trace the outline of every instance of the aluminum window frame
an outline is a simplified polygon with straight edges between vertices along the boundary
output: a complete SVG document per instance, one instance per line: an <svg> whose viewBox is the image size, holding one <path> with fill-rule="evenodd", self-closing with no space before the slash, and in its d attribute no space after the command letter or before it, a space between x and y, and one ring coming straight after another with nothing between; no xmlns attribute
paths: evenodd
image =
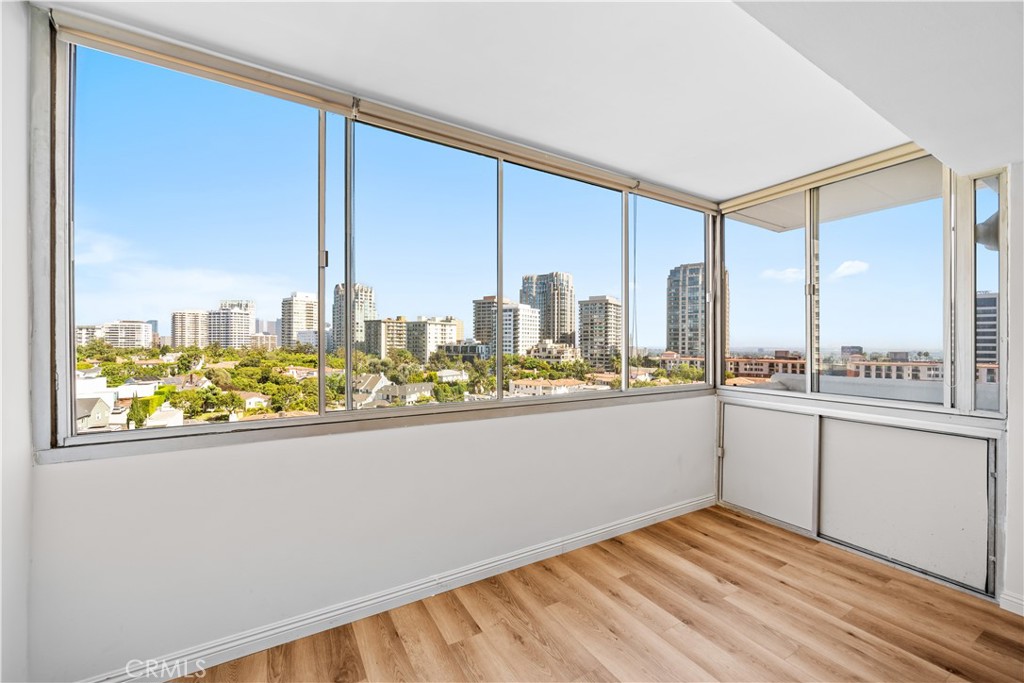
<svg viewBox="0 0 1024 683"><path fill-rule="evenodd" d="M805 202L805 342L806 374L803 392L783 392L753 387L725 386L724 379L726 369L724 339L720 339L717 348L720 366L716 375L721 385L717 393L725 400L740 399L745 396L766 399L773 397L885 409L904 410L941 415L966 415L984 419L1005 420L1007 407L1006 381L1001 378L999 390L1000 411L980 410L975 407L975 219L974 183L977 179L999 177L999 329L1007 331L1008 313L1006 302L1008 282L1008 168L1003 167L965 176L958 175L942 164L943 238L943 399L940 404L826 393L818 391L816 377L820 345L817 341L818 325L814 312L819 304L819 216L818 191L823 186L930 156L915 145L905 145L722 203L722 215L716 238L722 243L716 251L722 269L718 274L717 288L723 288L725 244L724 221L730 214L781 198L803 192ZM999 336L999 368L1004 374L1008 355L1008 334ZM717 314L721 325L725 325L724 311L719 307Z"/></svg>
<svg viewBox="0 0 1024 683"><path fill-rule="evenodd" d="M1008 167L1002 167L968 175L952 177L953 221L952 237L957 257L954 276L954 298L952 314L960 323L955 332L960 351L956 358L958 371L954 402L959 413L1005 419L1007 415L1007 366L1009 346L1009 320L1007 303L1009 280L1009 226ZM998 280L997 313L999 386L998 391L999 407L996 411L977 408L976 373L976 286L977 264L975 235L976 225L976 181L992 177L998 178L999 239L998 244L999 265Z"/></svg>
<svg viewBox="0 0 1024 683"><path fill-rule="evenodd" d="M325 411L325 385L326 209L326 113L340 114L345 120L345 282L353 281L355 256L353 250L354 123L362 122L400 134L495 159L498 171L497 261L498 295L502 294L503 254L503 165L505 161L622 193L623 282L628 286L628 203L630 193L705 214L705 265L711 272L709 233L719 205L698 197L424 117L357 99L351 95L174 43L69 14L34 10L32 17L32 118L34 130L40 133L33 150L32 175L33 226L32 236L34 292L48 300L45 312L34 306L33 365L51 371L34 375L32 407L36 461L42 464L163 450L162 443L188 447L211 446L255 437L290 438L377 428L538 413L575 408L714 395L714 382L632 390L624 383L620 390L593 395L504 399L500 354L496 360L497 400L474 404L454 403L387 411L352 411L350 390L346 392L346 411ZM318 111L318 238L318 414L275 421L189 425L180 428L76 434L72 410L75 371L73 215L74 53L78 45L305 105ZM346 366L352 356L351 316L346 315ZM629 334L623 318L623 358L628 358ZM706 296L711 297L713 278L705 278ZM706 368L713 358L710 343L706 351ZM709 312L707 325L713 329L717 322Z"/></svg>

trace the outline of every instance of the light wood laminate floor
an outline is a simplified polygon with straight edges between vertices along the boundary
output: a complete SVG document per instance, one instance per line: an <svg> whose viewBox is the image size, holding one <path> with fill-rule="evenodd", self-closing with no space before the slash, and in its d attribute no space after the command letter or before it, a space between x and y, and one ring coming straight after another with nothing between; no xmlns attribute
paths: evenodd
<svg viewBox="0 0 1024 683"><path fill-rule="evenodd" d="M1021 681L1024 677L1024 620L985 601L832 546L772 526L719 507L702 510L209 669L203 683L277 681L660 681Z"/></svg>

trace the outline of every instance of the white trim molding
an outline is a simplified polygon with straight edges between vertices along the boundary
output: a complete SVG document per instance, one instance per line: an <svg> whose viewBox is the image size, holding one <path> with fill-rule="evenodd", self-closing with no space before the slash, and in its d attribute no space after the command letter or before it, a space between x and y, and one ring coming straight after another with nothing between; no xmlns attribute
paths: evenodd
<svg viewBox="0 0 1024 683"><path fill-rule="evenodd" d="M130 683L165 680L166 676L159 676L159 667L153 669L152 662L164 662L181 667L174 670L173 675L182 676L373 615L517 568L546 559L650 525L715 505L717 496L711 494L671 505L515 551L367 596L328 607L159 657L146 656L144 652L120 669L84 679L82 683Z"/></svg>
<svg viewBox="0 0 1024 683"><path fill-rule="evenodd" d="M1024 596L1007 591L1005 591L1000 594L998 599L999 605L1002 609L1009 611L1018 615L1024 616Z"/></svg>

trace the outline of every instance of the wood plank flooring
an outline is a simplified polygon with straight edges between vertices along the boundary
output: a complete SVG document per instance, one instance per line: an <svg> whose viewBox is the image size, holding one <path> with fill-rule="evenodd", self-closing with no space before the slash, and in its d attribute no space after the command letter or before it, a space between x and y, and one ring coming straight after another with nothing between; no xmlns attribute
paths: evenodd
<svg viewBox="0 0 1024 683"><path fill-rule="evenodd" d="M203 683L399 681L1024 681L1024 621L992 604L882 564L715 506L209 669Z"/></svg>

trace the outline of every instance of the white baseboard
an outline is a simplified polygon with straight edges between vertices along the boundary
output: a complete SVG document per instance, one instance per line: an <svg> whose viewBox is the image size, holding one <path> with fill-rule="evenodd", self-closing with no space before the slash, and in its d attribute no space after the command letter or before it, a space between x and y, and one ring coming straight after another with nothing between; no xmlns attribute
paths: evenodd
<svg viewBox="0 0 1024 683"><path fill-rule="evenodd" d="M174 653L145 661L133 660L130 666L83 680L83 683L130 683L166 680L220 664L443 592L671 518L713 505L717 502L714 493L709 495L665 507L476 563L371 595L329 607Z"/></svg>
<svg viewBox="0 0 1024 683"><path fill-rule="evenodd" d="M1012 592L1004 591L999 596L998 600L1001 608L1022 616L1024 616L1024 596Z"/></svg>

